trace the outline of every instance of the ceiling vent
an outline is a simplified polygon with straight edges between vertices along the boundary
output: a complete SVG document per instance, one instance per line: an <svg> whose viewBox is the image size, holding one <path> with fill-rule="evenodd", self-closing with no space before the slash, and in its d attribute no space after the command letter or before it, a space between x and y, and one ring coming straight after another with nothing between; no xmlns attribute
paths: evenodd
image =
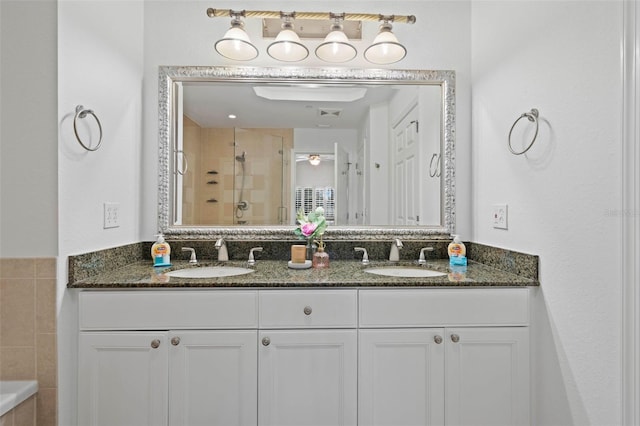
<svg viewBox="0 0 640 426"><path fill-rule="evenodd" d="M339 118L342 112L342 109L319 108L318 111L318 116L321 117L335 118Z"/></svg>

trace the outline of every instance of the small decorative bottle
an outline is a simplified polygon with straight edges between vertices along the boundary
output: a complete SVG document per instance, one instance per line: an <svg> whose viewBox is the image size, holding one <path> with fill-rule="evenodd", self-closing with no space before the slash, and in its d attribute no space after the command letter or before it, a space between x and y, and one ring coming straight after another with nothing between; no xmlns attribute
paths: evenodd
<svg viewBox="0 0 640 426"><path fill-rule="evenodd" d="M312 265L313 268L329 268L329 255L325 251L325 245L320 238L317 249L313 256Z"/></svg>

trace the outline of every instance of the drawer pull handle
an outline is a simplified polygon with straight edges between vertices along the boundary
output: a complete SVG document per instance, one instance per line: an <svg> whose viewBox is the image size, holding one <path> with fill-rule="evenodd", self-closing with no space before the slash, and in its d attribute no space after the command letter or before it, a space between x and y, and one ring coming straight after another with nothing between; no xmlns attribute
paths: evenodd
<svg viewBox="0 0 640 426"><path fill-rule="evenodd" d="M437 344L441 344L443 341L443 340L442 336L438 335L437 334L434 338L434 342Z"/></svg>
<svg viewBox="0 0 640 426"><path fill-rule="evenodd" d="M458 343L460 339L459 335L455 334L452 334L451 337L452 342L457 343Z"/></svg>
<svg viewBox="0 0 640 426"><path fill-rule="evenodd" d="M181 340L180 337L173 337L171 340L171 344L174 346L178 346L179 345Z"/></svg>
<svg viewBox="0 0 640 426"><path fill-rule="evenodd" d="M269 346L270 344L270 338L268 337L264 337L262 340L263 347L264 346Z"/></svg>
<svg viewBox="0 0 640 426"><path fill-rule="evenodd" d="M151 343L151 348L156 349L160 346L161 341L158 339L154 339Z"/></svg>
<svg viewBox="0 0 640 426"><path fill-rule="evenodd" d="M312 312L312 308L310 306L306 306L304 309L304 314L306 315L310 315Z"/></svg>

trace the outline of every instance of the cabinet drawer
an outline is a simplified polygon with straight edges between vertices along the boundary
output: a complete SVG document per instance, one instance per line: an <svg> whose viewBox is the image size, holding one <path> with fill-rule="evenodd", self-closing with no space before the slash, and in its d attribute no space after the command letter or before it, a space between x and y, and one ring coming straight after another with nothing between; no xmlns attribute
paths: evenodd
<svg viewBox="0 0 640 426"><path fill-rule="evenodd" d="M207 329L226 328L230 329L257 328L257 291L86 291L79 294L79 324L81 330L117 330L121 329L148 330L179 329Z"/></svg>
<svg viewBox="0 0 640 426"><path fill-rule="evenodd" d="M301 291L293 290L260 291L259 302L259 320L260 328L355 328L357 321L357 292L353 290L305 290Z"/></svg>
<svg viewBox="0 0 640 426"><path fill-rule="evenodd" d="M445 289L393 290L389 289L379 290L360 290L360 327L417 327L440 326L525 326L529 324L529 290L525 288L512 289L501 288L497 289Z"/></svg>

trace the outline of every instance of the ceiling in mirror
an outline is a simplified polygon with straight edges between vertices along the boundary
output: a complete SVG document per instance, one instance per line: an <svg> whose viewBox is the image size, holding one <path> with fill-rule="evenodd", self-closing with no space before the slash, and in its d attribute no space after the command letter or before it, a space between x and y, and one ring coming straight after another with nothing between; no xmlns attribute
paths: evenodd
<svg viewBox="0 0 640 426"><path fill-rule="evenodd" d="M214 234L252 236L256 238L288 238L297 209L319 205L332 208L331 238L386 238L390 235L452 233L455 224L454 178L455 72L449 71L314 69L286 69L234 67L160 67L160 96L159 229L164 233L185 238L200 238ZM302 160L318 154L324 159L320 168ZM276 175L262 175L265 169L275 169ZM217 137L222 145L213 144ZM194 149L194 133L198 144Z"/></svg>

